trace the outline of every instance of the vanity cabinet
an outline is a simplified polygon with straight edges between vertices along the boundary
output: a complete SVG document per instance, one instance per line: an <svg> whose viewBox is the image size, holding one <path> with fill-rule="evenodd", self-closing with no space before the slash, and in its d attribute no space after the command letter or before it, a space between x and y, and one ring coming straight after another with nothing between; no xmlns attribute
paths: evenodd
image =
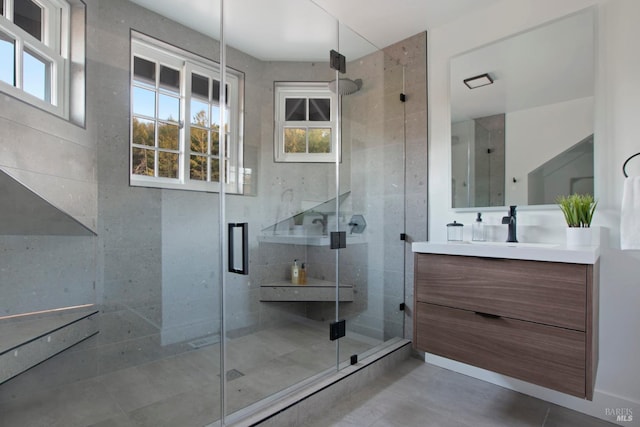
<svg viewBox="0 0 640 427"><path fill-rule="evenodd" d="M419 350L455 360L583 398L592 399L598 353L597 333L598 321L598 260L593 264L585 264L438 254L415 253L415 289L414 344Z"/></svg>

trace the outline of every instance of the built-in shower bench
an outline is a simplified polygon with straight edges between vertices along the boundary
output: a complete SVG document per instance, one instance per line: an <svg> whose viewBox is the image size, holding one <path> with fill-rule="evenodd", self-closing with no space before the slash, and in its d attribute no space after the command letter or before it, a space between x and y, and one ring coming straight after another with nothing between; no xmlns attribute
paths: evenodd
<svg viewBox="0 0 640 427"><path fill-rule="evenodd" d="M331 282L313 278L309 278L307 284L301 285L292 284L288 281L282 281L260 285L260 301L286 302L330 302L335 301L336 293L335 282ZM339 284L339 302L353 302L353 285Z"/></svg>
<svg viewBox="0 0 640 427"><path fill-rule="evenodd" d="M69 309L23 315L0 319L0 384L5 382L76 344L98 333L98 327L96 317L97 311L94 306L77 309Z"/></svg>

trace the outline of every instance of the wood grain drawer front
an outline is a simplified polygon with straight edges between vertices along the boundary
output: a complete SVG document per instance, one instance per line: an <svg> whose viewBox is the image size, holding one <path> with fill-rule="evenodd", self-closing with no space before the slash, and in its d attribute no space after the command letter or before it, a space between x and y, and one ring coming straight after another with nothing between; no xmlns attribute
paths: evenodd
<svg viewBox="0 0 640 427"><path fill-rule="evenodd" d="M580 397L585 397L585 334L581 332L505 318L489 318L478 315L473 312L423 303L417 303L417 349L469 364Z"/></svg>
<svg viewBox="0 0 640 427"><path fill-rule="evenodd" d="M416 300L452 307L484 312L517 319L525 320L583 331L585 330L587 265L460 256L425 254L418 254L416 261Z"/></svg>

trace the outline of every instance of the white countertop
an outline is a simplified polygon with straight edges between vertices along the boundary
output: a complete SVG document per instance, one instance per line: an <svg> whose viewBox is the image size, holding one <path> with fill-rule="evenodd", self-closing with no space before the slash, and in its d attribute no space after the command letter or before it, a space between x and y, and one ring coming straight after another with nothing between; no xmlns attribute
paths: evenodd
<svg viewBox="0 0 640 427"><path fill-rule="evenodd" d="M527 260L571 263L582 264L595 264L600 257L600 246L568 247L561 244L521 243L491 242L413 242L412 247L412 252L423 253L470 256Z"/></svg>

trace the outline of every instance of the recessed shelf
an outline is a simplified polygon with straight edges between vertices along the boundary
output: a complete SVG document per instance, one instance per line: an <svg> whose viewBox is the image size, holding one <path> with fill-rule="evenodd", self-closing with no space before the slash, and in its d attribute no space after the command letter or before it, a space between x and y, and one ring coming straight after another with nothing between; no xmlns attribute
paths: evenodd
<svg viewBox="0 0 640 427"><path fill-rule="evenodd" d="M275 282L261 285L260 290L260 301L285 302L334 302L336 294L335 282L331 282L313 278L309 278L307 284L303 285L296 285L286 281ZM353 285L339 284L339 302L353 302Z"/></svg>
<svg viewBox="0 0 640 427"><path fill-rule="evenodd" d="M330 237L327 235L305 235L283 234L279 235L262 235L257 237L259 242L268 243L290 244L312 246L330 246ZM347 244L351 244L364 243L364 238L360 235L355 235L347 234Z"/></svg>

